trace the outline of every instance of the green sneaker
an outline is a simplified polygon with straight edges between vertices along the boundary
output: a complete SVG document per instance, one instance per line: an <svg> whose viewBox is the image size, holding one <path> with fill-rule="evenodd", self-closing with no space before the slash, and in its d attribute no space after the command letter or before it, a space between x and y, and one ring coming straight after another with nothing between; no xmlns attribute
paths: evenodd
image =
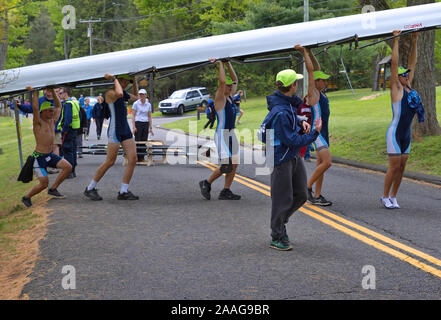
<svg viewBox="0 0 441 320"><path fill-rule="evenodd" d="M292 249L293 248L290 244L280 240L272 240L270 244L270 248L271 248L282 251L287 251Z"/></svg>
<svg viewBox="0 0 441 320"><path fill-rule="evenodd" d="M281 240L281 242L282 242L289 245L290 244L290 240L288 236L284 236Z"/></svg>

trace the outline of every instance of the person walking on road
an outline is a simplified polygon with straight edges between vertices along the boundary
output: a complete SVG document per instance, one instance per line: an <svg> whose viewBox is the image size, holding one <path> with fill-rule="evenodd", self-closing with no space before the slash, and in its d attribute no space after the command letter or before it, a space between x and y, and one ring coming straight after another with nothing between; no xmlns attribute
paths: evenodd
<svg viewBox="0 0 441 320"><path fill-rule="evenodd" d="M317 155L316 167L308 181L308 203L315 205L326 206L332 205L332 202L327 200L322 194L322 189L324 174L332 165L331 155L329 149L329 141L328 124L330 112L329 105L329 101L327 97L323 92L326 88L327 84L327 80L330 76L321 71L320 70L320 66L313 54L311 50L308 50L309 55L313 64L314 70L313 74L314 80L314 85L319 92L319 101L311 107L312 113L312 121L318 118L322 118L322 128L317 139L313 144ZM313 184L315 184L315 193L313 193L312 188ZM312 105L307 102L307 104Z"/></svg>
<svg viewBox="0 0 441 320"><path fill-rule="evenodd" d="M126 102L132 102L138 99L138 89L136 79L126 74L116 77L109 74L105 74L105 79L114 82L114 87L105 93L105 101L110 111L110 121L108 131L108 142L106 159L97 169L92 180L85 190L84 195L94 201L102 200L102 198L98 193L96 188L98 183L109 169L113 166L116 160L121 145L127 158L127 164L124 170L121 187L116 199L120 200L137 200L140 198L128 190L130 181L133 175L137 160L136 150L136 146L127 118L127 107ZM131 82L133 85L133 94L129 94L124 90Z"/></svg>
<svg viewBox="0 0 441 320"><path fill-rule="evenodd" d="M204 131L209 125L210 129L213 129L214 124L216 120L216 111L214 105L214 100L213 102L212 97L210 94L209 99L207 105L206 115L208 120L206 124L204 126Z"/></svg>
<svg viewBox="0 0 441 320"><path fill-rule="evenodd" d="M62 135L62 139L61 148L63 152L64 158L72 165L72 170L68 177L69 178L75 178L76 174L75 170L77 163L77 147L76 143L77 139L77 134L81 124L80 113L80 107L78 102L74 100L70 97L71 93L71 88L66 87L59 89L59 94L63 102L60 120L57 128L61 131Z"/></svg>
<svg viewBox="0 0 441 320"><path fill-rule="evenodd" d="M93 108L90 104L90 99L86 98L84 101L84 107L83 107L86 112L87 118L87 129L84 137L87 142L88 138L90 132L90 128L92 116L92 112Z"/></svg>
<svg viewBox="0 0 441 320"><path fill-rule="evenodd" d="M32 206L31 198L39 193L48 187L49 183L47 168L49 166L57 168L61 170L55 181L48 190L48 194L57 198L65 198L57 189L60 184L65 180L72 170L72 166L65 160L53 152L53 144L55 133L55 123L60 116L61 108L61 103L59 97L53 89L49 89L54 100L54 105L47 101L42 103L39 107L38 96L38 92L31 87L27 87L27 91L33 91L32 96L33 120L33 130L36 142L35 150L26 163L26 167L29 165L33 167L35 173L40 183L36 185L21 199L26 208Z"/></svg>
<svg viewBox="0 0 441 320"><path fill-rule="evenodd" d="M313 142L318 136L322 126L320 118L315 119L314 129L305 121L297 118L297 108L302 104L302 100L295 95L298 85L297 80L303 79L303 75L297 73L291 69L286 69L278 73L276 77L277 90L272 95L267 97L268 107L269 112L262 125L265 131L272 130L273 134L269 136L271 141L266 141L268 150L268 144L273 147L274 167L271 176L271 199L272 203L271 216L271 239L270 248L284 251L291 250L292 246L286 230L286 226L292 214L302 206L307 201L307 179L305 166L299 152L301 148ZM319 101L319 93L314 84L313 67L308 50L297 44L295 48L303 53L309 77L308 94L308 103L314 105Z"/></svg>
<svg viewBox="0 0 441 320"><path fill-rule="evenodd" d="M152 116L151 114L152 108L147 98L147 93L145 89L141 89L139 92L139 100L135 101L132 107L132 116L133 132L135 136L135 141L145 142L148 140L149 132L153 135L152 124ZM137 152L138 162L144 161L144 156L146 153L146 145L137 145Z"/></svg>
<svg viewBox="0 0 441 320"><path fill-rule="evenodd" d="M235 93L237 87L238 79L236 74L230 62L226 62L230 77L226 77L223 62L212 58L210 61L217 64L219 69L219 86L215 95L214 103L217 119L217 124L215 136L215 141L221 166L216 169L207 180L200 181L199 184L202 196L207 200L211 199L210 191L213 182L225 173L225 178L224 189L220 192L218 200L240 200L241 196L233 193L230 189L235 176L239 161L239 144L234 131L236 119L236 108L231 96Z"/></svg>
<svg viewBox="0 0 441 320"><path fill-rule="evenodd" d="M415 90L411 89L411 84L414 77L417 60L417 52L418 32L412 33L412 46L409 57L408 64L408 68L399 67L399 36L401 32L396 30L392 34L395 36L392 53L390 82L393 117L392 121L387 131L386 141L387 143L387 151L389 158L389 167L385 177L383 195L380 202L388 209L400 208L396 198L402 179L404 173L407 160L409 156L411 143L411 124L416 113L419 122L423 122L425 117L424 109L419 95Z"/></svg>
<svg viewBox="0 0 441 320"><path fill-rule="evenodd" d="M104 109L103 102L104 100L102 96L98 96L97 99L97 103L93 106L92 113L92 118L94 119L96 126L97 141L98 140L102 139L101 138L102 129L104 121Z"/></svg>
<svg viewBox="0 0 441 320"><path fill-rule="evenodd" d="M238 117L237 120L237 124L240 124L240 120L244 113L242 109L240 107L241 102L241 98L243 95L243 91L241 90L239 90L236 95L233 96L233 100L237 108L236 107L237 111L236 116Z"/></svg>

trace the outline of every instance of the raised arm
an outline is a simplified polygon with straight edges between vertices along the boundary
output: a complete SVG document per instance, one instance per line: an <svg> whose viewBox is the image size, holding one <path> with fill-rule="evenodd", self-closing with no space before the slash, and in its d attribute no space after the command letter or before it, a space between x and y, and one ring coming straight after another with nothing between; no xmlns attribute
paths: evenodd
<svg viewBox="0 0 441 320"><path fill-rule="evenodd" d="M38 96L38 91L33 89L31 86L27 86L26 89L28 91L32 91L32 100L33 118L33 122L34 128L36 125L40 125L40 114Z"/></svg>
<svg viewBox="0 0 441 320"><path fill-rule="evenodd" d="M402 90L402 86L400 82L399 81L398 75L399 59L399 36L401 32L402 31L396 30L392 32L395 37L392 49L391 67L390 84L392 99L395 103L394 95L398 92Z"/></svg>
<svg viewBox="0 0 441 320"><path fill-rule="evenodd" d="M231 93L231 96L234 96L236 92L238 84L238 78L230 61L228 61L227 66L232 81L236 83L232 85Z"/></svg>
<svg viewBox="0 0 441 320"><path fill-rule="evenodd" d="M314 71L318 71L320 70L320 66L319 63L313 53L312 50L308 49L307 48L308 53L313 65L313 69Z"/></svg>
<svg viewBox="0 0 441 320"><path fill-rule="evenodd" d="M226 99L224 93L226 85L226 79L224 67L222 61L211 58L210 60L212 63L216 63L218 66L218 74L219 86L216 92L214 101L215 109L217 111L222 109L225 105L225 101Z"/></svg>
<svg viewBox="0 0 441 320"><path fill-rule="evenodd" d="M60 99L58 95L55 91L54 88L50 88L50 90L52 94L54 101L55 112L54 115L54 121L57 122L61 114L61 103Z"/></svg>
<svg viewBox="0 0 441 320"><path fill-rule="evenodd" d="M408 68L412 70L410 71L409 76L409 83L412 83L414 77L416 64L417 62L417 55L418 57L417 50L417 46L419 33L418 32L414 32L413 34L412 32L412 46L411 53L409 56L408 64Z"/></svg>
<svg viewBox="0 0 441 320"><path fill-rule="evenodd" d="M133 102L139 99L138 94L138 84L136 80L135 76L132 76L131 81L132 79L133 90L133 94L130 94L129 92L130 97L129 102Z"/></svg>
<svg viewBox="0 0 441 320"><path fill-rule="evenodd" d="M316 88L314 78L314 67L310 57L310 50L303 47L299 45L295 45L295 49L301 51L303 54L306 67L308 74L308 97L307 95L308 104L312 106L316 104L319 100L320 96L318 91Z"/></svg>
<svg viewBox="0 0 441 320"><path fill-rule="evenodd" d="M113 81L114 83L114 88L107 91L105 95L105 101L108 103L113 103L118 99L122 97L123 97L123 90L117 78L114 76L110 74L105 74L104 77L107 80Z"/></svg>

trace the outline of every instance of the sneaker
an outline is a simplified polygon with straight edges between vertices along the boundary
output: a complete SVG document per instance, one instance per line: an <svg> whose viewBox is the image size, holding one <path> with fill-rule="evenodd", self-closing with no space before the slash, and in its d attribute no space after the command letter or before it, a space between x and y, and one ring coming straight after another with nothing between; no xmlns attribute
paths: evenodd
<svg viewBox="0 0 441 320"><path fill-rule="evenodd" d="M314 202L314 197L313 193L312 188L308 188L308 193L307 202L311 204Z"/></svg>
<svg viewBox="0 0 441 320"><path fill-rule="evenodd" d="M32 203L30 198L26 198L24 195L21 200L25 206L29 208L30 207L32 206Z"/></svg>
<svg viewBox="0 0 441 320"><path fill-rule="evenodd" d="M57 198L65 198L65 196L60 193L59 192L57 189L53 189L49 188L48 190L48 194Z"/></svg>
<svg viewBox="0 0 441 320"><path fill-rule="evenodd" d="M128 191L129 192L122 193L118 192L117 200L139 200L139 197L134 195L132 192Z"/></svg>
<svg viewBox="0 0 441 320"><path fill-rule="evenodd" d="M327 200L321 195L317 198L315 198L312 202L313 205L326 206L331 206L332 204L333 203Z"/></svg>
<svg viewBox="0 0 441 320"><path fill-rule="evenodd" d="M400 207L397 202L397 200L394 196L394 198L390 197L389 199L393 206L393 208L397 208L399 209Z"/></svg>
<svg viewBox="0 0 441 320"><path fill-rule="evenodd" d="M290 245L290 240L288 236L284 236L283 238L282 236L281 242L285 244Z"/></svg>
<svg viewBox="0 0 441 320"><path fill-rule="evenodd" d="M71 172L66 179L72 179L76 177L76 174L72 172Z"/></svg>
<svg viewBox="0 0 441 320"><path fill-rule="evenodd" d="M382 205L388 209L393 209L394 207L393 203L391 202L390 198L387 197L387 198L382 197L381 199L381 203L384 204Z"/></svg>
<svg viewBox="0 0 441 320"><path fill-rule="evenodd" d="M46 171L50 174L56 174L60 172L60 170L55 168L47 167Z"/></svg>
<svg viewBox="0 0 441 320"><path fill-rule="evenodd" d="M241 196L239 195L233 194L230 189L223 189L220 193L218 199L221 200L237 200L241 199Z"/></svg>
<svg viewBox="0 0 441 320"><path fill-rule="evenodd" d="M210 190L211 192L211 184L206 180L202 180L204 181L200 181L199 184L202 196L206 199L209 200L211 199Z"/></svg>
<svg viewBox="0 0 441 320"><path fill-rule="evenodd" d="M288 251L292 249L293 247L288 243L284 242L280 240L272 240L270 244L270 248L271 248L282 251Z"/></svg>
<svg viewBox="0 0 441 320"><path fill-rule="evenodd" d="M84 195L94 201L97 201L102 200L104 199L100 196L99 195L96 188L90 190L89 191L87 187L86 188L84 192Z"/></svg>

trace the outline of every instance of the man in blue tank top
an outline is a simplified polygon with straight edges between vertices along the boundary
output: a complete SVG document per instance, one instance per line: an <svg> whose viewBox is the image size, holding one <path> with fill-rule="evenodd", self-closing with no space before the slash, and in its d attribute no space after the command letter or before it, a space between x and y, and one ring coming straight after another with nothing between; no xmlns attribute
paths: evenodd
<svg viewBox="0 0 441 320"><path fill-rule="evenodd" d="M408 65L408 69L404 68L398 66L399 60L399 36L401 32L396 30L392 33L395 36L392 53L390 84L393 118L387 132L387 150L389 157L389 167L385 177L384 190L381 202L388 209L400 208L397 201L396 197L403 175L410 150L411 138L411 125L415 114L417 113L419 122L424 122L424 109L421 102L421 98L416 91L411 89L411 83L413 79L417 60L417 50L418 32L412 34L412 48L409 56Z"/></svg>
<svg viewBox="0 0 441 320"><path fill-rule="evenodd" d="M128 75L120 75L117 77L106 73L105 80L114 80L114 87L105 93L105 101L110 111L110 121L108 129L108 136L107 155L105 160L96 171L94 177L89 185L84 191L84 195L95 201L102 200L97 191L96 186L108 169L112 167L116 160L120 145L121 145L127 158L128 162L123 174L122 184L117 197L118 200L137 200L140 198L128 190L129 184L132 177L137 160L136 145L127 120L127 101L134 101L138 99L138 86L135 78ZM124 90L130 83L133 83L133 94L129 94Z"/></svg>
<svg viewBox="0 0 441 320"><path fill-rule="evenodd" d="M202 196L209 201L210 199L211 184L225 172L225 179L224 188L219 195L218 200L238 200L242 197L233 193L230 188L234 179L239 160L238 156L239 152L239 144L234 131L236 119L236 107L233 101L232 97L236 91L238 79L236 74L230 62L227 62L227 67L229 71L230 77L226 76L222 61L213 58L209 60L219 66L219 87L215 96L214 103L217 120L217 124L215 136L215 141L219 156L221 166L216 169L207 180L199 181Z"/></svg>

